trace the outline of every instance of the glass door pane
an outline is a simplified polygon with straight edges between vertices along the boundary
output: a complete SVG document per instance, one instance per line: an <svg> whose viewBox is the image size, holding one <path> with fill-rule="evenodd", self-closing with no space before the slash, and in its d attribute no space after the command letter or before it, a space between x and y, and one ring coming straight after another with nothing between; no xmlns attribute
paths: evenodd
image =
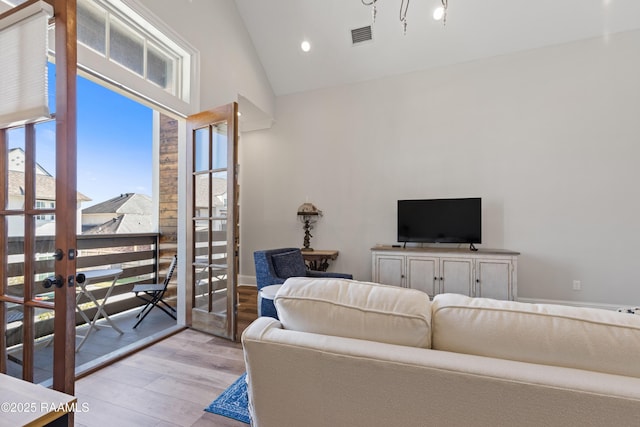
<svg viewBox="0 0 640 427"><path fill-rule="evenodd" d="M1 217L4 232L0 240L2 248L1 262L3 267L0 276L0 304L5 317L2 327L4 338L2 368L10 375L37 383L51 381L53 374L53 339L54 295L53 288L48 289L43 286L45 279L54 275L55 268L54 261L56 188L55 175L55 124L52 120L5 130L0 157L4 160L1 168L7 191L3 195L4 213Z"/></svg>
<svg viewBox="0 0 640 427"><path fill-rule="evenodd" d="M230 193L230 189L236 188L235 173L237 144L236 103L190 117L188 121L192 137L192 211L193 215L192 234L192 270L191 305L190 309L192 327L235 340L236 330L235 306L237 299L236 293L237 283L237 229L235 215L230 214L236 210L237 196Z"/></svg>

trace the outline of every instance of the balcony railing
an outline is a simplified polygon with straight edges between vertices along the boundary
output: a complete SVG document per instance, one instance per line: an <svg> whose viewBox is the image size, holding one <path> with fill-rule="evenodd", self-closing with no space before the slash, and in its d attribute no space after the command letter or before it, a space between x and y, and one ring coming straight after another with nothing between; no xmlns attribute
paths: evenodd
<svg viewBox="0 0 640 427"><path fill-rule="evenodd" d="M134 283L153 283L158 281L158 273L160 269L158 234L152 233L142 234L84 235L77 236L78 253L76 263L78 273L90 269L101 269L120 268L124 271L119 277L104 308L109 315L122 312L141 305L141 300L135 297L131 291ZM53 256L55 249L55 236L37 236L35 244L35 258L32 264L34 275L32 294L41 301L53 301L53 288L45 289L42 284L45 278L54 275L55 262ZM9 237L8 242L8 295L19 298L24 297L25 270L24 241L23 237ZM36 339L51 334L53 330L53 318L52 314L36 316ZM103 300L111 281L100 287L99 283L92 291L97 300ZM90 301L81 300L83 311L89 318L93 318L96 308ZM7 346L21 343L21 332L7 335ZM85 323L83 317L77 312L75 325L79 326Z"/></svg>

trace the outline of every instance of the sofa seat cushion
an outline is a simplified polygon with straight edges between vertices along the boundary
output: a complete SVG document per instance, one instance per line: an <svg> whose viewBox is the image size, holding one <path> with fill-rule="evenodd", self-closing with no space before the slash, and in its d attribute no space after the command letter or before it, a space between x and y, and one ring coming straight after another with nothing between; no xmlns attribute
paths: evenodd
<svg viewBox="0 0 640 427"><path fill-rule="evenodd" d="M431 309L428 295L420 291L351 280L330 278L290 278L285 282L276 295L274 301L280 321L285 329L409 346L429 348L431 343Z"/></svg>
<svg viewBox="0 0 640 427"><path fill-rule="evenodd" d="M470 297L454 294L442 294L434 297L432 304L432 348L440 350L563 367L575 368L620 375L640 377L640 316L598 309L545 304L532 304Z"/></svg>

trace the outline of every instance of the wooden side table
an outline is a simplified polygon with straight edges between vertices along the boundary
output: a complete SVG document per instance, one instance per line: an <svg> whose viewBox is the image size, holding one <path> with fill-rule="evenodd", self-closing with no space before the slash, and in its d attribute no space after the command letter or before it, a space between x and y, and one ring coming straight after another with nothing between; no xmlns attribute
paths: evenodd
<svg viewBox="0 0 640 427"><path fill-rule="evenodd" d="M309 270L320 271L326 271L329 266L329 260L334 260L338 257L339 251L337 250L316 250L308 251L302 250L302 255Z"/></svg>
<svg viewBox="0 0 640 427"><path fill-rule="evenodd" d="M0 427L27 426L68 425L68 413L77 409L77 401L75 397L31 383L14 378L4 374L0 374L0 402L2 406L0 420Z"/></svg>

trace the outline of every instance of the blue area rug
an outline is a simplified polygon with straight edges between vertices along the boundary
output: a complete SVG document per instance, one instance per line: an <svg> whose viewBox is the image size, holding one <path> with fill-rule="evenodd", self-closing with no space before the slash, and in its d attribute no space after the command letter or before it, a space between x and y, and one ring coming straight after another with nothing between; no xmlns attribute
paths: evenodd
<svg viewBox="0 0 640 427"><path fill-rule="evenodd" d="M248 410L248 402L246 378L246 371L204 410L213 413L237 420L250 425L250 418Z"/></svg>

